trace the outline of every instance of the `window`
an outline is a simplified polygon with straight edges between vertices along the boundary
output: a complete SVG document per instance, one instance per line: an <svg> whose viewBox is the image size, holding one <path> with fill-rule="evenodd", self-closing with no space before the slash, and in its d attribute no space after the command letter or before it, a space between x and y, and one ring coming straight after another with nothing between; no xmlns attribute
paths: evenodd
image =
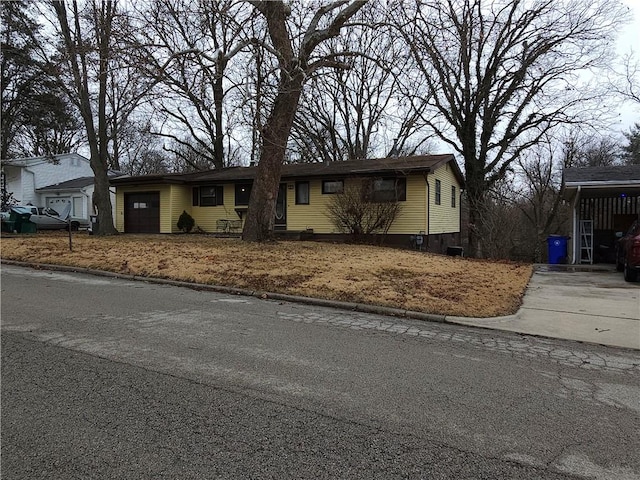
<svg viewBox="0 0 640 480"><path fill-rule="evenodd" d="M194 187L192 193L192 206L210 206L223 205L223 186L203 186L199 187Z"/></svg>
<svg viewBox="0 0 640 480"><path fill-rule="evenodd" d="M295 187L295 204L308 205L309 203L309 181L303 182L296 182Z"/></svg>
<svg viewBox="0 0 640 480"><path fill-rule="evenodd" d="M406 201L406 178L378 178L371 181L369 188L369 200L376 203L402 201Z"/></svg>
<svg viewBox="0 0 640 480"><path fill-rule="evenodd" d="M322 194L330 194L343 193L344 189L344 180L324 180L322 183Z"/></svg>
<svg viewBox="0 0 640 480"><path fill-rule="evenodd" d="M436 180L435 185L435 204L437 205L441 205L441 182L440 180Z"/></svg>
<svg viewBox="0 0 640 480"><path fill-rule="evenodd" d="M249 203L252 185L253 184L247 183L240 184L235 184L235 206L244 205L248 205Z"/></svg>
<svg viewBox="0 0 640 480"><path fill-rule="evenodd" d="M457 187L453 186L451 188L451 205L454 209L456 206L456 188Z"/></svg>

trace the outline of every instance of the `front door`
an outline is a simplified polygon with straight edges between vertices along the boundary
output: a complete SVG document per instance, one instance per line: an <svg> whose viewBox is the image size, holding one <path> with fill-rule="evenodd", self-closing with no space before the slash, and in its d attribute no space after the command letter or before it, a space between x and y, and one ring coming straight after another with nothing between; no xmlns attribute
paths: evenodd
<svg viewBox="0 0 640 480"><path fill-rule="evenodd" d="M287 226L286 217L287 195L287 183L281 183L279 187L278 195L276 205L276 210L274 226L274 230L286 230Z"/></svg>

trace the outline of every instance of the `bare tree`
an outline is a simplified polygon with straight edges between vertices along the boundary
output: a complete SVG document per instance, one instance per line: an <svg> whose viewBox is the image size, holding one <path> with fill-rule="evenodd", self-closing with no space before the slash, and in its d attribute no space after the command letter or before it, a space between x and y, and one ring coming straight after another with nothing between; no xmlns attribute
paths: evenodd
<svg viewBox="0 0 640 480"><path fill-rule="evenodd" d="M564 147L563 159L565 168L578 167L590 167L618 165L622 163L623 153L619 140L610 136L605 136L594 134L585 133L577 130L568 133L563 143Z"/></svg>
<svg viewBox="0 0 640 480"><path fill-rule="evenodd" d="M514 188L517 205L528 224L529 249L531 256L527 259L539 263L543 261L543 248L546 238L553 233L558 233L562 219L560 214L562 210L561 181L561 173L562 161L555 158L557 154L557 149L552 140L542 141L535 147L529 150L518 160L520 179L517 183L519 188Z"/></svg>
<svg viewBox="0 0 640 480"><path fill-rule="evenodd" d="M403 45L395 40L386 27L371 28L386 11L377 1L362 9L352 20L358 25L347 30L339 37L327 41L323 49L327 55L338 55L344 51L353 52L354 56L346 59L350 69L338 68L329 69L321 75L313 76L303 94L292 132L292 149L297 161L330 161L366 158L375 154L384 155L391 150L392 138L397 138L396 149L410 155L425 145L429 138L423 130L424 123L421 119L426 105L423 101L415 105L404 92L404 73L409 60L406 50ZM412 95L419 94L413 90Z"/></svg>
<svg viewBox="0 0 640 480"><path fill-rule="evenodd" d="M113 54L108 72L105 115L108 128L108 141L109 167L115 170L123 170L125 164L135 162L133 157L140 147L131 142L131 136L144 136L144 132L149 132L150 121L140 110L140 106L149 101L150 95L153 83L142 75L140 66L136 64L123 40L121 45ZM120 24L118 34L127 28Z"/></svg>
<svg viewBox="0 0 640 480"><path fill-rule="evenodd" d="M415 61L415 68L428 92L427 103L440 114L435 120L427 118L427 123L443 141L460 154L464 160L470 225L468 239L470 254L482 256L482 219L479 214L486 194L495 182L504 177L521 153L538 142L546 132L558 125L575 122L593 122L598 113L593 109L585 115L600 93L580 78L580 71L596 69L608 60L607 47L623 17L620 5L609 1L517 0L448 0L434 2L423 0L413 8L398 4L395 23L399 35L404 39Z"/></svg>
<svg viewBox="0 0 640 480"><path fill-rule="evenodd" d="M141 64L146 64L147 74L156 83L155 100L156 113L164 124L156 130L156 134L170 140L165 147L175 155L180 156L194 148L209 161L211 167L220 168L226 166L224 149L226 97L228 90L237 87L228 74L227 68L232 59L250 45L250 39L244 33L252 13L250 6L238 0L227 0L214 2L183 0L161 0L151 2L148 9L141 12L147 19L136 40ZM189 163L191 156L187 154L182 161Z"/></svg>
<svg viewBox="0 0 640 480"><path fill-rule="evenodd" d="M613 78L610 83L611 88L624 99L632 102L636 104L640 104L640 60L635 52L632 50L624 55L620 66L620 70L613 72Z"/></svg>
<svg viewBox="0 0 640 480"><path fill-rule="evenodd" d="M401 204L395 199L387 199L381 200L372 198L372 183L376 179L351 179L347 184L343 192L333 195L327 206L327 215L338 230L345 233L351 234L355 241L364 239L373 234L379 234L386 235L401 210Z"/></svg>
<svg viewBox="0 0 640 480"><path fill-rule="evenodd" d="M129 175L138 175L168 173L172 171L172 166L170 161L162 147L162 144L159 138L151 133L151 120L136 119L136 121L129 120L123 124L118 131L118 142L123 145L123 151L119 153L120 161L120 166L119 170Z"/></svg>
<svg viewBox="0 0 640 480"><path fill-rule="evenodd" d="M295 31L300 32L298 49L295 49L288 25L288 18L291 12L290 7L281 1L251 1L254 6L264 17L266 21L271 45L265 47L278 58L279 80L277 94L262 132L262 148L256 176L251 193L247 216L243 232L243 241L264 241L270 239L272 234L282 165L284 161L287 144L305 81L317 69L331 65L336 65L335 57L314 57L314 52L321 43L339 35L345 23L365 5L363 1L340 0L320 7L314 12L306 26L297 26ZM311 13L309 7L305 5L304 12Z"/></svg>
<svg viewBox="0 0 640 480"><path fill-rule="evenodd" d="M99 235L109 235L117 233L113 223L108 177L109 163L108 144L109 138L106 112L107 108L107 88L112 42L112 26L117 13L117 0L91 1L87 3L86 17L85 18L76 0L70 2L70 17L65 0L52 0L51 4L56 15L59 30L58 34L62 42L64 60L70 72L71 82L67 87L68 97L77 103L85 126L90 152L90 163L95 179L93 202L98 214L99 227L95 233ZM97 113L94 109L93 98L92 68L98 78L97 93ZM94 38L86 38L87 31L83 25L84 19L88 17Z"/></svg>

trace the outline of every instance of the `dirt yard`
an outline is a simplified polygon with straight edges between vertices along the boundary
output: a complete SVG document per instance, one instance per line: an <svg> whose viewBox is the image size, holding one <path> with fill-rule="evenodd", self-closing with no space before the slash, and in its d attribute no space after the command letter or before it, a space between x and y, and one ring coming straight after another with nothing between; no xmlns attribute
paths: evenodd
<svg viewBox="0 0 640 480"><path fill-rule="evenodd" d="M478 317L499 316L514 313L518 309L533 268L527 264L474 260L380 247L308 242L281 242L266 244L246 244L237 239L224 239L200 235L122 235L110 237L91 236L84 232L73 233L73 252L69 251L68 233L62 232L15 236L3 236L1 240L1 258L6 259L83 267L121 273L243 288L254 290L387 306L438 314Z"/></svg>

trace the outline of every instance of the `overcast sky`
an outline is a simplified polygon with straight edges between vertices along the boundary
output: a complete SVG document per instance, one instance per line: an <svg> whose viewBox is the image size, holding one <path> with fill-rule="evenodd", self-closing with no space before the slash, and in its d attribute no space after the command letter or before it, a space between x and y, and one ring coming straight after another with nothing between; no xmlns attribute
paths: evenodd
<svg viewBox="0 0 640 480"><path fill-rule="evenodd" d="M636 58L640 58L640 0L622 0L627 5L628 5L633 15L633 20L623 28L619 34L617 52L620 55L628 54L632 49L635 51ZM640 105L630 103L621 106L620 113L620 130L627 131L635 123L640 123Z"/></svg>

